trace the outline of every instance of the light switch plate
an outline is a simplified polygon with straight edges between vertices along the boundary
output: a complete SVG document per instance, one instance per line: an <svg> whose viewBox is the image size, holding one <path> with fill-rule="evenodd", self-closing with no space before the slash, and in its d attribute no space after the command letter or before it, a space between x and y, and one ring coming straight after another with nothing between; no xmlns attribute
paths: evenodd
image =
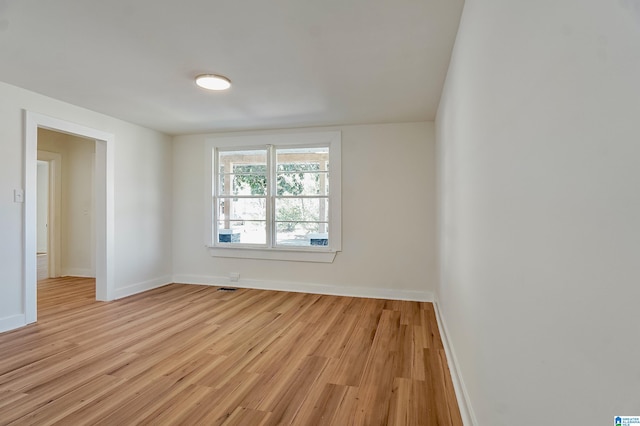
<svg viewBox="0 0 640 426"><path fill-rule="evenodd" d="M24 201L24 190L22 189L14 189L14 202L17 203L23 203Z"/></svg>

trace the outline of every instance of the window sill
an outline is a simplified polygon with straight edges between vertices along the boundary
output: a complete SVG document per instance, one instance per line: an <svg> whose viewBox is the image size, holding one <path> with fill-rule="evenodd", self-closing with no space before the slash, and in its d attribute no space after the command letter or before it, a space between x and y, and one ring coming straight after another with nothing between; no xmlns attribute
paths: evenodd
<svg viewBox="0 0 640 426"><path fill-rule="evenodd" d="M210 253L212 257L251 259L290 261L325 263L332 263L338 251L324 250L298 250L276 249L272 248L268 249L237 247L208 247Z"/></svg>

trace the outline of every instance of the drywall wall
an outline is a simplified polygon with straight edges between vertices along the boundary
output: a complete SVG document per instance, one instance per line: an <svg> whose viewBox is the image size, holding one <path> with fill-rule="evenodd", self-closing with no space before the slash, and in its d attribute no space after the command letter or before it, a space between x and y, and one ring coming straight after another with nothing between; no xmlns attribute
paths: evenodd
<svg viewBox="0 0 640 426"><path fill-rule="evenodd" d="M74 276L95 277L95 234L93 218L94 214L94 183L95 141L45 129L38 129L38 149L61 154L61 210L60 227L61 245L60 262L61 269L60 276Z"/></svg>
<svg viewBox="0 0 640 426"><path fill-rule="evenodd" d="M117 297L171 281L171 139L166 135L9 85L0 82L0 173L0 269L3 275L3 284L0 288L0 330L7 330L24 324L23 230L24 203L14 202L14 189L24 189L24 110L36 112L110 133L115 135L114 152L115 174L114 178L115 206L114 228L115 232L115 288Z"/></svg>
<svg viewBox="0 0 640 426"><path fill-rule="evenodd" d="M315 129L295 129L288 132L340 130L342 135L342 250L331 264L300 262L212 258L205 246L205 184L208 177L205 173L205 142L207 138L231 134L181 136L174 138L173 266L175 281L225 284L231 272L240 272L240 285L304 291L406 298L431 298L435 275L435 199L434 126L432 122L398 124L350 126ZM258 132L244 132L235 134L254 134Z"/></svg>
<svg viewBox="0 0 640 426"><path fill-rule="evenodd" d="M640 249L640 203L638 159L640 155L640 84L640 2L627 0L609 2L569 0L518 2L503 0L467 0L437 118L440 211L439 220L441 269L437 298L477 424L489 426L558 424L611 425L614 415L640 415L640 327L640 271L638 260Z"/></svg>

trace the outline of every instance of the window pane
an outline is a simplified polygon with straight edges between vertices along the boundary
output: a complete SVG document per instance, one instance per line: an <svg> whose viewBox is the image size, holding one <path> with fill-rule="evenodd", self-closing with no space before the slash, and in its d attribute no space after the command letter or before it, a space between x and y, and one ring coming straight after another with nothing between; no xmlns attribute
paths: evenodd
<svg viewBox="0 0 640 426"><path fill-rule="evenodd" d="M267 184L267 149L257 149L255 150L218 151L218 184L217 193L221 195L265 195Z"/></svg>
<svg viewBox="0 0 640 426"><path fill-rule="evenodd" d="M279 246L302 246L306 247L323 246L328 246L328 226L326 223L294 222L276 222L276 244Z"/></svg>
<svg viewBox="0 0 640 426"><path fill-rule="evenodd" d="M266 198L262 197L256 198L226 198L218 199L218 218L223 221L236 220L266 220Z"/></svg>
<svg viewBox="0 0 640 426"><path fill-rule="evenodd" d="M296 172L319 171L324 171L328 170L329 154L329 147L314 147L312 148L298 148L276 149L277 167L277 172Z"/></svg>
<svg viewBox="0 0 640 426"><path fill-rule="evenodd" d="M319 222L323 221L328 222L329 212L327 198L276 198L275 203L275 217L276 221L288 221L301 222L306 221L315 222Z"/></svg>
<svg viewBox="0 0 640 426"><path fill-rule="evenodd" d="M322 195L329 195L329 180L327 172L277 172L277 195L282 196L296 196L301 195L305 196Z"/></svg>
<svg viewBox="0 0 640 426"><path fill-rule="evenodd" d="M218 234L216 239L218 243L239 244L255 244L266 245L266 221L218 221Z"/></svg>
<svg viewBox="0 0 640 426"><path fill-rule="evenodd" d="M253 173L266 174L267 154L266 149L260 149L258 150L224 151L218 151L218 156L219 174L240 173Z"/></svg>
<svg viewBox="0 0 640 426"><path fill-rule="evenodd" d="M226 174L220 175L219 182L220 186L218 190L221 195L266 195L267 181L266 175L244 173L240 174Z"/></svg>

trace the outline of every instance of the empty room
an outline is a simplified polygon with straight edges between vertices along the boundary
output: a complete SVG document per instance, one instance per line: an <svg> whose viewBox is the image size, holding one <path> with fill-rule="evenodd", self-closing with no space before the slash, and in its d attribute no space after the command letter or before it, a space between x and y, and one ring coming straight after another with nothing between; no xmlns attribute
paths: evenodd
<svg viewBox="0 0 640 426"><path fill-rule="evenodd" d="M640 1L378 0L247 2L202 1L143 1L0 0L0 425L178 425L441 425L640 424L640 285L640 198L638 194L640 146Z"/></svg>

